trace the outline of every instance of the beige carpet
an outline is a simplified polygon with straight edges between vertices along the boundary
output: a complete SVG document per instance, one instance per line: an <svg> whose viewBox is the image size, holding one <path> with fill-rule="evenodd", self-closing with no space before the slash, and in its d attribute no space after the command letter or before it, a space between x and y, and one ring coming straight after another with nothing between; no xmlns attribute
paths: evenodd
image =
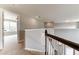
<svg viewBox="0 0 79 59"><path fill-rule="evenodd" d="M18 44L17 36L15 35L11 36L6 36L4 37L4 41L5 45L4 43L4 48L0 50L0 55L44 55L44 53L36 52L37 51L32 51L24 50L24 43L23 42L19 43Z"/></svg>

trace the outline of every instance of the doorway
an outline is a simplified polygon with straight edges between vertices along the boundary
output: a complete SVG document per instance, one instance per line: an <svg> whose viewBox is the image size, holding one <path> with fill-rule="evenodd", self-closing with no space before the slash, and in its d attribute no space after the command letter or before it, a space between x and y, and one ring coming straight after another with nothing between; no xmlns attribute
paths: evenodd
<svg viewBox="0 0 79 59"><path fill-rule="evenodd" d="M15 15L11 13L4 12L4 49L7 49L5 50L9 49L13 49L18 45L17 34L17 19Z"/></svg>

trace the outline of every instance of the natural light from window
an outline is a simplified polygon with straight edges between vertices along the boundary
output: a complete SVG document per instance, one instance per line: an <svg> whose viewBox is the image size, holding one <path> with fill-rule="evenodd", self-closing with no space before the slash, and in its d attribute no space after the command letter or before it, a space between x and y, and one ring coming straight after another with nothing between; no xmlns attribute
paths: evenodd
<svg viewBox="0 0 79 59"><path fill-rule="evenodd" d="M5 20L4 23L4 31L7 32L16 32L17 30L17 22L13 21Z"/></svg>

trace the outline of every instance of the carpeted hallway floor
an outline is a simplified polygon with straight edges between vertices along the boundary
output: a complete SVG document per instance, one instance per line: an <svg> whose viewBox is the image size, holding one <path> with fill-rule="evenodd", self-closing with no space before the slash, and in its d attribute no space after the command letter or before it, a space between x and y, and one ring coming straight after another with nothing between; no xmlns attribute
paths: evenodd
<svg viewBox="0 0 79 59"><path fill-rule="evenodd" d="M10 36L5 36L4 39L4 48L0 50L0 55L43 55L45 53L35 52L37 51L32 51L24 50L24 42L18 43L17 36L18 35L14 35Z"/></svg>

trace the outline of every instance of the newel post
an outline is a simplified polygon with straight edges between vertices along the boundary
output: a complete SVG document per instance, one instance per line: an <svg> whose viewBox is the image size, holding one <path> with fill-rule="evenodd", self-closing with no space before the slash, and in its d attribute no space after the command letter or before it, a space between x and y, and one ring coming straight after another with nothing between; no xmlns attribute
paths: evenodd
<svg viewBox="0 0 79 59"><path fill-rule="evenodd" d="M47 49L47 30L45 30L45 55L47 55L48 54Z"/></svg>

